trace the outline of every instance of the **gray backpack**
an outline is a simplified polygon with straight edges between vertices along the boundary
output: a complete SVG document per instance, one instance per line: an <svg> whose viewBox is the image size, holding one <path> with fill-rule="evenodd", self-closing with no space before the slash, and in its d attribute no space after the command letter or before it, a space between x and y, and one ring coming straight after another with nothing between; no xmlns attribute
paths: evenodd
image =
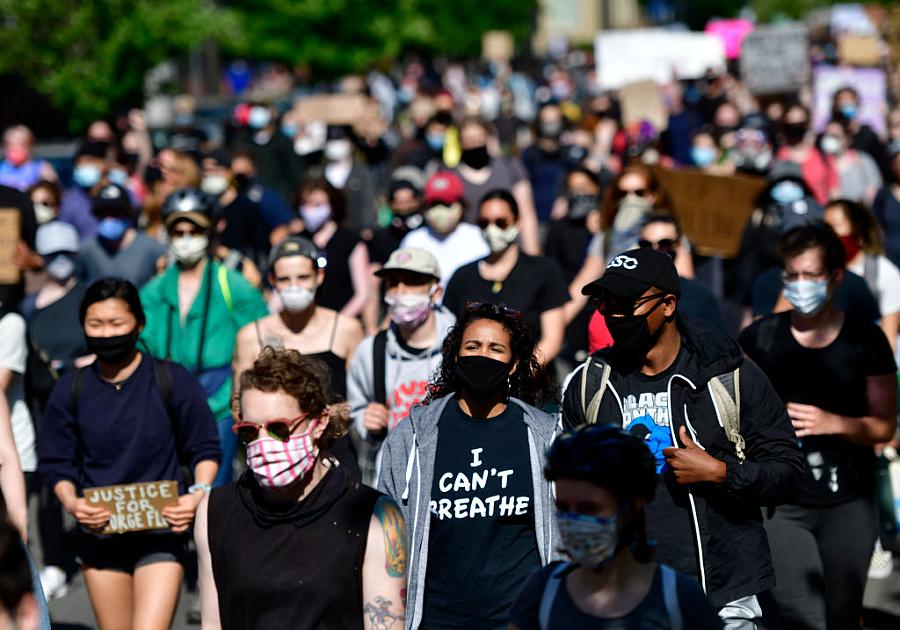
<svg viewBox="0 0 900 630"><path fill-rule="evenodd" d="M727 439L733 443L738 461L742 464L745 460L745 442L740 432L740 368L736 368L733 372L717 375L709 381L710 390L715 408L723 426ZM580 389L582 407L586 424L595 424L598 418L601 400L609 382L611 367L607 362L589 356L582 366ZM600 386L588 403L587 399L587 373L592 362L601 369Z"/></svg>

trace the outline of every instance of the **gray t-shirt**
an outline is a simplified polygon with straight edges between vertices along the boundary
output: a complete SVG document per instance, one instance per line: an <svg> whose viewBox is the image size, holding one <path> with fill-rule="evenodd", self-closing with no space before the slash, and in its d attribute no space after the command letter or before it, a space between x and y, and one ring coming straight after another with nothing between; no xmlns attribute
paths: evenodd
<svg viewBox="0 0 900 630"><path fill-rule="evenodd" d="M88 284L102 278L111 276L128 280L140 288L156 274L156 262L166 251L166 247L157 241L139 232L133 241L127 248L111 253L99 242L97 236L82 242L80 256L81 277Z"/></svg>
<svg viewBox="0 0 900 630"><path fill-rule="evenodd" d="M468 181L457 168L456 172L464 182L464 196L467 206L465 210L463 219L470 223L475 223L478 217L479 203L482 197L487 193L495 189L503 189L511 191L514 185L527 178L527 174L521 162L517 159L494 157L491 161L491 174L485 182L478 184Z"/></svg>

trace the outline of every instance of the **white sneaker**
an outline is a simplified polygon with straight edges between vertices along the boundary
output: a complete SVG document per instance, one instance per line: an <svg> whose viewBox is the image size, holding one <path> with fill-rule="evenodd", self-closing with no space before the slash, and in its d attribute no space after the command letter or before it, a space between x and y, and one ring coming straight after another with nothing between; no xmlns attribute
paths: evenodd
<svg viewBox="0 0 900 630"><path fill-rule="evenodd" d="M893 571L893 558L891 552L884 549L878 540L872 554L868 571L868 577L874 579L884 579L889 577Z"/></svg>
<svg viewBox="0 0 900 630"><path fill-rule="evenodd" d="M52 599L64 597L68 591L67 580L65 571L59 567L55 566L46 566L40 571L39 576L42 588L45 596L48 601Z"/></svg>

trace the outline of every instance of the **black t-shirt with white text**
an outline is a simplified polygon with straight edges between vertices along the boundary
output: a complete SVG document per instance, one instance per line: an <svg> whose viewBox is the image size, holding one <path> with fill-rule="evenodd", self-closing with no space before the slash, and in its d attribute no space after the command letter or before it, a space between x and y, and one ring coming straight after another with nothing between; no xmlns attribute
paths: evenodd
<svg viewBox="0 0 900 630"><path fill-rule="evenodd" d="M668 384L671 377L682 369L685 359L683 348L671 366L657 375L647 377L638 370L620 376L616 385L621 401L624 414L623 429L643 439L655 457L657 465L658 481L655 498L645 507L648 537L656 543L656 560L669 565L679 571L696 576L698 571L687 488L678 484L668 467L663 453L664 449L673 446L673 442L668 394Z"/></svg>
<svg viewBox="0 0 900 630"><path fill-rule="evenodd" d="M894 373L897 367L889 344L879 326L856 314L846 311L843 325L835 340L824 348L805 348L795 339L791 331L791 311L760 319L742 332L739 341L745 353L756 362L769 378L775 390L783 401L817 406L825 411L852 418L868 415L867 377ZM870 495L874 492L874 452L871 446L857 445L835 436L811 436L801 439L801 445L807 461L805 486L798 501L800 505L819 506L834 505Z"/></svg>
<svg viewBox="0 0 900 630"><path fill-rule="evenodd" d="M529 575L541 565L535 534L534 495L527 431L521 406L510 404L500 416L485 420L472 418L461 411L457 400L450 400L440 418L430 507L431 513L422 629L477 628L482 629L505 628L510 607Z"/></svg>

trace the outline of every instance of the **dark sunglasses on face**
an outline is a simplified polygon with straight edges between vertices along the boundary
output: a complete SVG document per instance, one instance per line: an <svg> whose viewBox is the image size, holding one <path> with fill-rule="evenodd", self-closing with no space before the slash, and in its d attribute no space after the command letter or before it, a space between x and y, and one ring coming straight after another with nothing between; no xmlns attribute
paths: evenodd
<svg viewBox="0 0 900 630"><path fill-rule="evenodd" d="M650 248L662 251L668 251L674 249L677 244L677 239L670 239L661 239L655 242L644 239L638 240L638 246L641 248Z"/></svg>
<svg viewBox="0 0 900 630"><path fill-rule="evenodd" d="M633 194L638 197L643 198L648 194L648 190L645 188L636 188L638 189L626 190L619 189L618 193L620 197L624 197L629 194Z"/></svg>
<svg viewBox="0 0 900 630"><path fill-rule="evenodd" d="M631 316L642 305L653 300L663 298L668 294L660 292L655 294L634 299L620 298L613 296L603 296L595 298L591 301L594 307L601 315L620 315Z"/></svg>
<svg viewBox="0 0 900 630"><path fill-rule="evenodd" d="M202 229L198 228L189 228L183 229L170 230L170 237L174 239L185 236L201 236L205 233Z"/></svg>
<svg viewBox="0 0 900 630"><path fill-rule="evenodd" d="M479 218L476 222L479 228L484 229L489 225L493 224L498 226L501 229L506 229L514 224L508 220L504 218L497 219L492 221L484 218Z"/></svg>
<svg viewBox="0 0 900 630"><path fill-rule="evenodd" d="M236 434L239 440L246 445L258 439L260 430L264 429L269 436L281 442L286 442L290 439L292 431L307 417L304 414L291 419L274 419L266 422L258 423L241 421L232 425L232 432Z"/></svg>

